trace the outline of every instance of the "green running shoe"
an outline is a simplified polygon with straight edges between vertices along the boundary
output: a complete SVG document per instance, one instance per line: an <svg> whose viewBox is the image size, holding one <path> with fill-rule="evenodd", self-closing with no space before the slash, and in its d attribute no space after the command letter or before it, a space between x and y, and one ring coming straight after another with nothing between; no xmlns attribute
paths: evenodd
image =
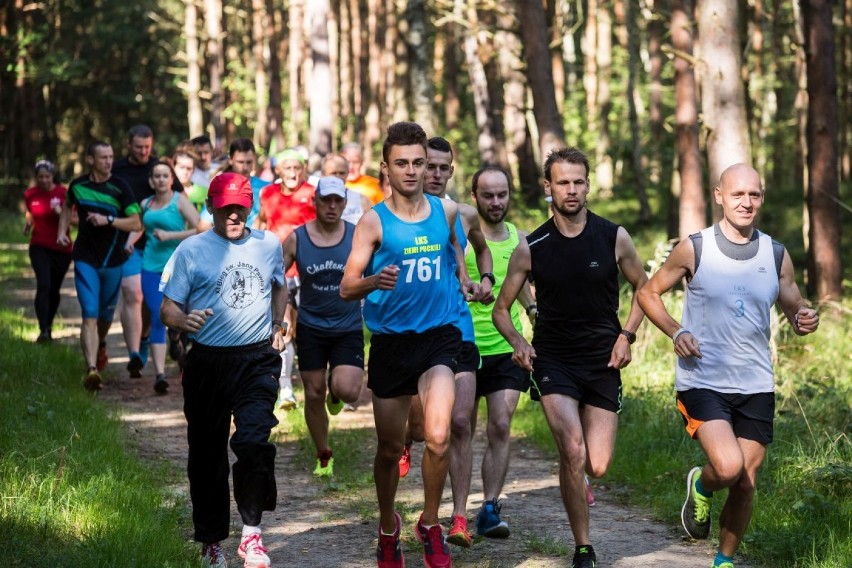
<svg viewBox="0 0 852 568"><path fill-rule="evenodd" d="M687 478L687 496L681 511L681 516L682 524L685 530L690 537L698 540L707 539L710 533L711 523L710 513L711 509L711 499L700 495L695 487L696 481L700 475L702 468L696 467L689 471Z"/></svg>

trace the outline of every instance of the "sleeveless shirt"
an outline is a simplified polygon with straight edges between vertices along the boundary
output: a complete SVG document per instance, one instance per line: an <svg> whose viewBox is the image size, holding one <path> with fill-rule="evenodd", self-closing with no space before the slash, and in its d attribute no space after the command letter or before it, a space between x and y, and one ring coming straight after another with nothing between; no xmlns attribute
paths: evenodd
<svg viewBox="0 0 852 568"><path fill-rule="evenodd" d="M360 302L342 300L339 294L343 271L352 247L354 225L344 221L344 234L338 243L328 246L319 246L312 241L305 224L296 229L296 253L295 258L301 280L299 311L299 322L318 329L338 332L360 331L362 326Z"/></svg>
<svg viewBox="0 0 852 568"><path fill-rule="evenodd" d="M482 356L493 355L513 352L513 348L496 329L492 321L493 304L486 305L476 302L469 305L474 327L476 344ZM486 239L486 243L491 252L493 263L493 272L497 282L492 288L493 295L497 297L507 274L508 263L512 253L519 243L518 233L516 227L510 223L505 222L510 237L502 241L490 241ZM465 260L470 278L478 282L481 278L476 262L476 255L472 249L466 253ZM518 304L514 301L510 308L510 316L515 330L522 331Z"/></svg>
<svg viewBox="0 0 852 568"><path fill-rule="evenodd" d="M429 215L424 219L412 222L403 221L390 211L384 201L373 207L379 217L382 229L382 241L370 260L365 275L372 275L389 265L397 265L401 270L394 290L373 290L365 299L363 312L366 325L371 332L380 334L421 333L437 327L455 322L458 309L458 281L453 274L452 257L454 253L450 243L450 231L440 199L426 195L427 203L430 208Z"/></svg>
<svg viewBox="0 0 852 568"><path fill-rule="evenodd" d="M470 304L466 301L461 289L461 285L458 279L455 251L451 249L452 255L452 271L456 278L458 285L458 310L457 319L454 325L462 332L462 341L473 343L475 342L475 335L472 317L471 315ZM456 237L462 252L466 250L468 242L461 218L460 212L456 217L455 230Z"/></svg>
<svg viewBox="0 0 852 568"><path fill-rule="evenodd" d="M714 227L702 230L703 242L701 261L687 287L682 323L699 341L702 358L678 358L676 369L676 391L705 388L720 392L748 394L774 391L774 381L769 343L771 309L778 296L779 286L771 237L759 232L759 245L757 255L747 260L733 260L722 253L714 236Z"/></svg>
<svg viewBox="0 0 852 568"><path fill-rule="evenodd" d="M168 204L158 209L149 209L154 197L147 198L142 203L143 215L142 219L147 240L147 244L144 250L142 264L143 269L150 272L161 272L174 251L181 242L177 240L160 241L153 236L153 231L157 229L168 231L183 231L186 227L186 222L178 208L179 193L175 192Z"/></svg>
<svg viewBox="0 0 852 568"><path fill-rule="evenodd" d="M578 365L583 369L605 369L621 327L618 318L619 285L615 249L618 226L588 211L586 225L577 237L566 237L560 233L552 217L527 237L531 255L531 265L538 309L532 344L538 353L551 355L561 361Z"/></svg>

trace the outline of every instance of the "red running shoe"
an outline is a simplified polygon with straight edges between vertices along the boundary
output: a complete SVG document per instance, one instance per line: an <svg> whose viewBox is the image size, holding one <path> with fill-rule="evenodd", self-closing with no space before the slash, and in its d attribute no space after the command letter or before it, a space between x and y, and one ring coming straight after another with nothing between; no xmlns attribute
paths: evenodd
<svg viewBox="0 0 852 568"><path fill-rule="evenodd" d="M441 525L437 524L427 529L422 525L422 514L415 526L415 534L418 540L423 546L423 559L427 568L451 568L452 562L449 548L443 535Z"/></svg>
<svg viewBox="0 0 852 568"><path fill-rule="evenodd" d="M376 553L377 557L377 564L378 568L405 568L404 557L400 547L401 518L399 514L395 513L396 528L393 535L383 535L379 526L378 544Z"/></svg>
<svg viewBox="0 0 852 568"><path fill-rule="evenodd" d="M410 449L411 445L405 445L402 455L399 460L399 477L402 478L406 477L409 472L411 464L410 462L411 458Z"/></svg>
<svg viewBox="0 0 852 568"><path fill-rule="evenodd" d="M468 548L472 545L472 540L467 529L467 520L465 516L461 515L454 515L452 518L452 526L446 539L448 543L461 547Z"/></svg>

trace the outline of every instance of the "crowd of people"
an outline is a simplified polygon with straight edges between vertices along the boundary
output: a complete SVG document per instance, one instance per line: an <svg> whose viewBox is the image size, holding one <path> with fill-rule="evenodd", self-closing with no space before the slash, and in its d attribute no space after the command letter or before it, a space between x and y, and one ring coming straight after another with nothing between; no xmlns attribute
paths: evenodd
<svg viewBox="0 0 852 568"><path fill-rule="evenodd" d="M529 234L506 220L513 188L511 174L493 165L475 171L469 190L472 206L446 197L455 159L450 142L408 121L388 126L378 180L365 174L361 147L351 143L324 157L313 174L299 147L279 152L261 168L251 140L232 140L226 157L217 161L211 141L203 135L178 146L168 157L155 157L153 131L144 125L133 126L126 140L127 156L115 162L112 145L97 140L86 151L87 172L65 187L57 182L55 164L42 160L35 165L35 185L25 192L31 261L38 281L35 305L40 343L50 343L62 280L72 260L82 319L80 339L85 366L83 387L97 392L109 357L105 341L120 297L129 377L139 378L151 359L156 394L167 394L166 354L181 367L188 445L188 472L193 523L204 566L227 566L223 542L230 534L229 444L235 456L232 491L243 525L237 552L248 568L270 566L261 531L261 515L276 508L275 445L268 440L278 422L274 411L298 406L291 379L296 356L304 393L304 416L316 453L315 477L335 475L328 418L359 402L366 373L378 441L373 469L379 514L376 560L379 568L404 567L395 492L412 465L411 444L422 441L423 510L413 529L428 568L452 566L451 545L472 547L468 513L478 401L484 398L487 445L481 467L484 497L472 527L483 538L508 538L511 533L500 499L510 466L510 423L523 392L540 403L558 449L560 494L575 544L573 568L594 568L598 558L590 539L591 478L604 476L612 460L622 399L621 370L632 362L631 346L644 316L672 339L676 362L677 405L690 436L697 440L708 462L689 471L681 521L690 538L710 537L712 492L730 489L719 522L719 545L713 568L730 568L751 516L758 469L772 440L774 388L769 346L771 308L777 303L797 335L815 332L820 319L799 294L789 253L755 226L765 195L758 172L740 163L725 169L713 193L724 214L719 222L681 242L650 281L631 237L625 228L588 210L590 160L577 148L554 149L543 162L544 191L552 216ZM660 296L686 279L683 321L671 318ZM446 535L438 511L447 475L454 505ZM633 291L627 319L619 321L619 272ZM524 336L520 311L534 324L531 341ZM72 245L70 225L77 224L77 239ZM365 359L365 328L371 339Z"/></svg>

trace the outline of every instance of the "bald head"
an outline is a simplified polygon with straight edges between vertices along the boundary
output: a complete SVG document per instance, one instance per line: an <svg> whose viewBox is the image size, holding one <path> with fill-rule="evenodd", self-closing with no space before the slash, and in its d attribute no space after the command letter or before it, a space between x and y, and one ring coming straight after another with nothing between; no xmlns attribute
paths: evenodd
<svg viewBox="0 0 852 568"><path fill-rule="evenodd" d="M734 187L756 187L763 191L761 179L757 171L749 165L742 163L738 163L730 166L723 171L720 177L718 187L723 190L730 189Z"/></svg>

